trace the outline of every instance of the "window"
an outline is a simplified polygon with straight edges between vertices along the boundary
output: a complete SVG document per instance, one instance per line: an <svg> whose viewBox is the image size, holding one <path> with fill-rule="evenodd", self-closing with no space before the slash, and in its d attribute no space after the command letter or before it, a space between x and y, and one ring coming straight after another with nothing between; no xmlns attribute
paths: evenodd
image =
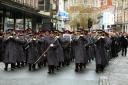
<svg viewBox="0 0 128 85"><path fill-rule="evenodd" d="M39 9L42 11L50 11L50 0L39 0Z"/></svg>

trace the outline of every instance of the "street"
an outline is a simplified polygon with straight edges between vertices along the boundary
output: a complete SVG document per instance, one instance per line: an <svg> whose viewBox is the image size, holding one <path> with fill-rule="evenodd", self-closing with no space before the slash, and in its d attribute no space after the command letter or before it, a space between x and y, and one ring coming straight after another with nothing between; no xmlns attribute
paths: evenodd
<svg viewBox="0 0 128 85"><path fill-rule="evenodd" d="M117 58L110 61L110 65L105 69L105 71L100 78L100 85L127 85L128 83L127 79L128 81L128 57L121 56Z"/></svg>
<svg viewBox="0 0 128 85"><path fill-rule="evenodd" d="M99 82L99 74L96 74L95 71L95 63L93 62L89 64L88 63L87 69L86 69L81 73L75 73L74 70L74 66L75 66L73 62L69 67L65 67L58 71L54 74L53 75L49 75L47 72L47 68L43 68L40 70L38 70L33 72L29 72L27 67L23 68L17 69L14 71L7 72L3 71L3 68L1 68L2 70L0 72L0 85L100 85L98 84ZM2 63L1 65L3 66Z"/></svg>
<svg viewBox="0 0 128 85"><path fill-rule="evenodd" d="M1 65L0 70L1 68L0 75L0 85L127 85L128 81L127 82L128 76L128 65L128 57L123 57L121 56L111 60L109 66L105 69L104 73L99 73L98 75L95 71L95 62L93 61L89 64L88 64L86 69L83 72L79 73L74 72L74 63L72 63L69 67L65 67L58 71L54 74L50 75L47 73L47 67L43 68L39 70L33 71L32 72L28 71L28 67L21 68L14 71L5 72L3 69L4 67L3 63L0 64Z"/></svg>

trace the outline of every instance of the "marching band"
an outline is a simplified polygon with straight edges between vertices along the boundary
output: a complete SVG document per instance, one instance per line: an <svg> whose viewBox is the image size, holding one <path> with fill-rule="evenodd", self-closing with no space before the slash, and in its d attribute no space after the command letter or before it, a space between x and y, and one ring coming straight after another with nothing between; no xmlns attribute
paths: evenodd
<svg viewBox="0 0 128 85"><path fill-rule="evenodd" d="M57 30L48 30L37 33L33 33L29 30L30 31L14 32L14 31L6 33L0 33L0 54L1 54L0 58L0 62L4 62L5 66L4 70L7 71L9 70L8 65L11 64L11 70L13 70L20 67L28 65L29 69L29 71L35 70L41 68L45 66L48 66L48 73L54 73L56 69L57 70L61 69L62 67L70 65L71 61L75 63L75 71L77 72L81 71L87 67L85 66L93 60L95 60L96 64L96 72L100 72L104 71L104 68L108 65L110 60L113 58L117 57L119 52L122 51L122 56L126 56L127 52L128 37L127 34L111 33L107 33L103 31L96 31L90 32L83 30L78 30L74 32L71 32L67 30L65 32L61 32Z"/></svg>

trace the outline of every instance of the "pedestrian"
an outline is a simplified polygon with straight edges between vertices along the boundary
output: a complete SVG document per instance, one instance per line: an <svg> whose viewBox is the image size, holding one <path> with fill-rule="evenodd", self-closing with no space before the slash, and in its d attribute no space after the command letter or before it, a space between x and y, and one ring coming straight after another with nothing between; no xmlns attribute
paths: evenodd
<svg viewBox="0 0 128 85"><path fill-rule="evenodd" d="M122 56L126 56L127 52L127 48L128 44L127 37L124 35L122 35L120 40L121 42L121 46Z"/></svg>

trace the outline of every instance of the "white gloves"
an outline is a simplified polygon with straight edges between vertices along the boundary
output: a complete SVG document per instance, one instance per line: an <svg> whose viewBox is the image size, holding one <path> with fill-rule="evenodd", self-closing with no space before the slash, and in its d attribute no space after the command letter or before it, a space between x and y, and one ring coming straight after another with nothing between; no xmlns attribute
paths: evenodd
<svg viewBox="0 0 128 85"><path fill-rule="evenodd" d="M53 47L54 45L55 44L50 44L50 47Z"/></svg>

